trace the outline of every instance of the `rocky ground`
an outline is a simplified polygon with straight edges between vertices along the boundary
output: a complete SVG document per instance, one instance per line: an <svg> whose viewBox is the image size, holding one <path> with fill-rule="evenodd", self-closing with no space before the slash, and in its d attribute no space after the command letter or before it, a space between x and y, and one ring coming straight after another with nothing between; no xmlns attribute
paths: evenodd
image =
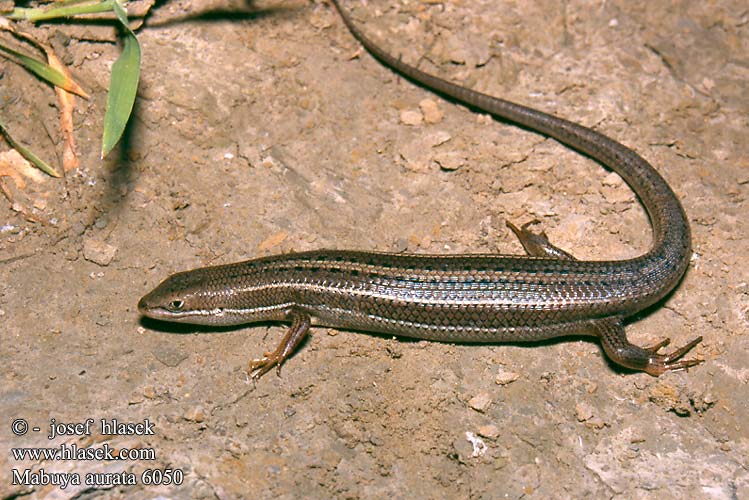
<svg viewBox="0 0 749 500"><path fill-rule="evenodd" d="M677 346L700 334L705 340L693 353L706 361L694 369L657 378L620 370L606 361L596 341L578 338L535 345L452 345L317 328L278 378L270 373L253 386L245 374L247 361L276 345L284 325L221 329L173 327L141 319L136 301L171 272L274 253L321 248L427 252L523 252L504 224L538 219L552 241L581 259L622 259L644 252L651 238L646 216L631 192L614 173L544 137L477 114L402 80L362 51L327 2L266 0L244 3L173 1L154 5L137 34L143 49L142 77L134 116L123 145L103 161L98 159L109 69L118 53L109 24L48 24L39 28L93 98L77 101L74 121L81 166L61 179L0 176L0 301L2 448L94 446L136 450L132 461L20 459L7 452L0 453L0 497L63 498L468 498L749 498L749 353L748 214L749 12L743 2L555 1L344 1L364 31L395 55L456 82L591 126L635 149L657 167L681 198L691 223L695 251L685 280L665 301L628 324L629 337L643 346L668 335ZM0 116L20 140L54 162L62 153L54 93L18 67L0 59ZM136 485L14 485L15 474L42 479L40 472ZM101 421L112 422L142 423L114 435L101 435ZM48 438L51 422L94 424L57 429L74 434ZM33 428L23 435L19 418Z"/></svg>

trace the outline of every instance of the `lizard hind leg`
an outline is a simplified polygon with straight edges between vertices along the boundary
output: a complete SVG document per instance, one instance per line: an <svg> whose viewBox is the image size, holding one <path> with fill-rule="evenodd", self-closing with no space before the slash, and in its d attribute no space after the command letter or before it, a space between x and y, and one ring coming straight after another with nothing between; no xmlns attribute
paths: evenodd
<svg viewBox="0 0 749 500"><path fill-rule="evenodd" d="M552 258L563 260L577 260L574 256L550 243L545 232L534 233L527 229L529 226L540 223L537 219L522 225L519 229L512 223L507 220L506 224L515 234L528 254L533 257Z"/></svg>
<svg viewBox="0 0 749 500"><path fill-rule="evenodd" d="M663 354L658 353L659 350L669 344L670 340L666 338L652 346L644 348L634 345L628 341L621 319L616 317L591 320L592 332L600 338L604 350L610 359L618 365L631 369L645 372L653 376L658 376L668 371L675 371L687 369L704 361L700 359L680 359L693 348L702 341L701 335L685 345L669 353Z"/></svg>

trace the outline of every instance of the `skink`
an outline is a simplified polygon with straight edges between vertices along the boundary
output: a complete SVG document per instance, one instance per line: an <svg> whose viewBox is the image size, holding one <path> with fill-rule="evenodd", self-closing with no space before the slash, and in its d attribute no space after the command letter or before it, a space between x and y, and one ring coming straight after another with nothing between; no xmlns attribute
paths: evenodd
<svg viewBox="0 0 749 500"><path fill-rule="evenodd" d="M323 250L265 257L232 264L195 269L170 276L140 300L138 307L143 315L160 320L209 325L234 325L265 321L291 322L291 326L276 349L250 362L248 371L254 380L285 361L305 337L312 325L385 333L448 342L536 341L564 335L597 335L607 356L620 366L657 375L698 365L702 360L681 358L703 339L699 337L667 355L658 351L669 343L668 338L645 349L628 342L622 320L662 299L681 279L687 268L692 248L687 216L673 191L652 166L632 150L594 130L530 108L464 88L410 66L379 48L354 25L348 13L332 0L351 33L376 59L413 81L468 106L535 130L587 155L619 174L637 195L648 213L654 235L651 250L636 258L618 261L580 261L552 245L544 235L508 223L530 255L516 256L482 254L430 255Z"/></svg>

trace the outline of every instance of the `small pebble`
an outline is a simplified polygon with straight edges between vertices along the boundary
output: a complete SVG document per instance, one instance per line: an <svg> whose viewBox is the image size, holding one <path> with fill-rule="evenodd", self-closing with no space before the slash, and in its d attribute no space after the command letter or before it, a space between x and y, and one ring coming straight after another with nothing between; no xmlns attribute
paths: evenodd
<svg viewBox="0 0 749 500"><path fill-rule="evenodd" d="M511 383L517 380L521 376L517 373L509 371L505 371L504 369L500 368L495 378L495 383L499 385L506 385Z"/></svg>
<svg viewBox="0 0 749 500"><path fill-rule="evenodd" d="M439 146L451 140L452 136L446 131L442 130L434 133L430 134L425 137L426 141L433 147Z"/></svg>
<svg viewBox="0 0 749 500"><path fill-rule="evenodd" d="M421 112L416 110L404 110L400 112L400 119L403 124L411 126L418 126L422 124L423 120L423 116Z"/></svg>
<svg viewBox="0 0 749 500"><path fill-rule="evenodd" d="M453 151L438 155L434 157L434 161L439 165L442 170L451 171L456 170L465 165L466 159L463 154L457 151Z"/></svg>
<svg viewBox="0 0 749 500"><path fill-rule="evenodd" d="M617 187L623 184L623 180L619 175L614 172L610 172L603 180L603 184L607 186L613 187Z"/></svg>
<svg viewBox="0 0 749 500"><path fill-rule="evenodd" d="M575 406L576 417L579 422L583 422L588 420L592 418L595 413L595 409L589 404L584 402L580 402Z"/></svg>
<svg viewBox="0 0 749 500"><path fill-rule="evenodd" d="M435 101L431 99L423 99L419 104L420 109L423 114L424 120L428 123L433 124L441 122L444 117L444 112L440 109Z"/></svg>
<svg viewBox="0 0 749 500"><path fill-rule="evenodd" d="M587 421L585 425L591 428L597 429L601 429L605 426L605 422L600 417L596 416L593 417Z"/></svg>
<svg viewBox="0 0 749 500"><path fill-rule="evenodd" d="M185 420L194 422L199 423L204 421L206 417L205 410L199 406L190 408L184 415Z"/></svg>
<svg viewBox="0 0 749 500"><path fill-rule="evenodd" d="M470 407L477 411L482 412L486 411L492 402L489 394L485 392L481 392L469 400L468 403Z"/></svg>
<svg viewBox="0 0 749 500"><path fill-rule="evenodd" d="M478 434L488 439L494 439L499 436L499 429L496 425L490 424L488 425L483 425L478 428Z"/></svg>
<svg viewBox="0 0 749 500"><path fill-rule="evenodd" d="M117 251L117 247L95 239L89 238L84 241L83 248L83 254L85 259L101 266L106 266L111 263Z"/></svg>

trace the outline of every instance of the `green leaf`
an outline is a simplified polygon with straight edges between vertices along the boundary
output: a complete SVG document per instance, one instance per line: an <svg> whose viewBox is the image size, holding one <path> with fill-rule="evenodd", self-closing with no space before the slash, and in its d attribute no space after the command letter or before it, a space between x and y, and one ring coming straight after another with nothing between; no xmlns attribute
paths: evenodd
<svg viewBox="0 0 749 500"><path fill-rule="evenodd" d="M110 85L104 121L101 158L105 157L114 147L121 138L131 114L137 91L140 70L141 52L137 39L127 23L127 15L123 8L118 2L114 2L113 7L115 13L125 29L124 43L121 55L113 65L110 81Z"/></svg>
<svg viewBox="0 0 749 500"><path fill-rule="evenodd" d="M132 33L132 30L130 30L127 15L127 13L120 0L114 0L112 3L112 7L115 14L125 29Z"/></svg>
<svg viewBox="0 0 749 500"><path fill-rule="evenodd" d="M40 158L16 141L12 137L5 127L1 120L0 122L0 132L6 139L11 147L17 151L27 160L41 170L51 176L56 177L62 177L59 173Z"/></svg>
<svg viewBox="0 0 749 500"><path fill-rule="evenodd" d="M44 80L69 92L74 93L83 97L88 97L76 82L68 78L58 70L37 59L14 50L0 43L0 51L10 54L16 58L17 62Z"/></svg>
<svg viewBox="0 0 749 500"><path fill-rule="evenodd" d="M25 19L34 22L52 19L70 17L75 15L108 12L112 11L114 0L97 0L95 1L86 0L82 1L78 1L60 2L53 5L37 8L15 8L5 16L11 19Z"/></svg>

